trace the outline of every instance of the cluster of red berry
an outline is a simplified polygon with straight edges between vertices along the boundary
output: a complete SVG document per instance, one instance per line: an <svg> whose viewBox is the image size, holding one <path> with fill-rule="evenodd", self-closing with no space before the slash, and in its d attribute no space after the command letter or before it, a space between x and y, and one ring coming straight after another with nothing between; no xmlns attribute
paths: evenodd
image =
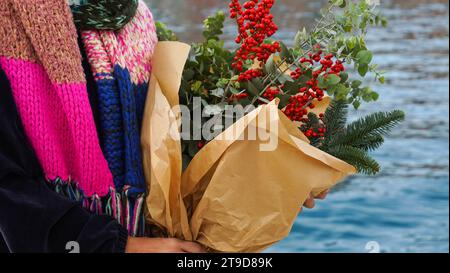
<svg viewBox="0 0 450 273"><path fill-rule="evenodd" d="M295 70L296 71L291 72L291 74L290 74L292 79L296 79L300 78L300 77L303 73L300 68L297 67Z"/></svg>
<svg viewBox="0 0 450 273"><path fill-rule="evenodd" d="M261 77L262 73L262 70L260 69L250 69L243 72L239 75L238 80L239 82L243 82L253 80L251 79L256 78Z"/></svg>
<svg viewBox="0 0 450 273"><path fill-rule="evenodd" d="M264 93L262 96L268 100L270 101L274 100L276 96L280 94L280 89L277 87L269 87Z"/></svg>
<svg viewBox="0 0 450 273"><path fill-rule="evenodd" d="M290 98L289 102L284 111L285 113L291 120L305 122L307 119L308 109L315 109L315 104L311 101L315 99L321 101L325 94L325 90L318 87L319 83L318 78L322 73L326 79L329 75L334 74L338 75L345 70L343 62L339 60L333 61L334 55L330 54L324 55L319 45L314 47L314 52L309 53L308 56L300 59L300 63L309 63L311 67L315 64L321 64L321 69L313 69L312 78L307 81L305 86L300 88L298 93ZM301 68L296 68L297 69L290 74L293 79L299 79L304 73Z"/></svg>
<svg viewBox="0 0 450 273"><path fill-rule="evenodd" d="M304 132L305 136L311 139L312 138L322 138L324 137L326 132L326 128L322 125L322 127L320 127L315 130L314 128L310 128Z"/></svg>
<svg viewBox="0 0 450 273"><path fill-rule="evenodd" d="M245 62L249 60L259 61L262 66L272 54L280 50L280 45L278 41L271 44L265 43L266 38L270 37L275 34L278 29L277 25L273 21L274 16L270 12L276 0L250 0L241 5L239 0L231 0L230 6L230 18L236 19L239 29L239 33L235 40L235 42L241 45L237 52L232 66L241 73L237 81L243 82L248 81L254 78L261 76L262 68L248 70L243 73Z"/></svg>
<svg viewBox="0 0 450 273"><path fill-rule="evenodd" d="M327 130L323 122L324 116L324 114L320 114L319 117L321 121L317 127L317 125L314 127L308 127L306 122L300 128L305 135L307 137L310 139L319 139L324 137Z"/></svg>
<svg viewBox="0 0 450 273"><path fill-rule="evenodd" d="M313 78L317 78L321 74L324 72L329 75L331 74L335 74L339 76L339 73L345 71L345 68L341 60L337 60L333 63L334 54L328 54L323 57L323 52L320 48L320 46L315 46L316 53L308 53L308 57L304 57L300 59L300 63L309 63L312 67L316 63L320 63L322 69L315 70L313 74ZM302 74L301 70L298 67L294 72L290 73L292 78L299 78Z"/></svg>
<svg viewBox="0 0 450 273"><path fill-rule="evenodd" d="M329 70L330 68L332 73L338 73L342 71L344 71L344 66L342 65L342 61L337 60L335 63L331 60L335 57L334 56L333 54L328 54L324 56L322 55L324 54L320 44L318 44L313 47L313 52L308 53L308 57L304 57L300 59L301 64L302 63L308 63L312 65L314 65L314 63L319 63L322 65L322 69L317 73L320 73Z"/></svg>
<svg viewBox="0 0 450 273"><path fill-rule="evenodd" d="M300 94L291 97L288 104L284 110L284 112L289 119L293 121L300 121L305 122L306 120L306 116L308 113L307 107L311 107L313 108L316 106L312 104L308 104L310 100L310 95L305 93L304 95Z"/></svg>
<svg viewBox="0 0 450 273"><path fill-rule="evenodd" d="M243 93L235 94L233 94L228 98L229 102L236 100L240 100L244 99L248 97L248 94L244 92Z"/></svg>
<svg viewBox="0 0 450 273"><path fill-rule="evenodd" d="M230 6L230 17L236 20L239 29L239 33L234 42L241 45L237 52L232 67L240 73L238 77L238 82L245 82L263 76L263 66L271 55L277 52L281 51L280 43L276 42L269 44L265 42L267 38L275 34L278 28L273 21L274 17L270 12L276 0L248 0L242 6L238 0L231 0ZM343 62L339 60L333 61L334 54L324 54L320 45L316 45L311 52L305 57L299 60L302 66L295 69L290 75L292 79L296 80L306 74L310 76L304 85L300 86L296 94L290 97L287 105L283 110L287 117L293 121L308 122L308 112L316 107L312 100L322 101L326 90L323 88L319 88L319 77L323 77L326 79L332 74L339 76L345 69ZM324 137L326 130L323 126L316 128L307 128L304 124L301 128L308 138L319 138ZM284 86L273 86L266 89L262 96L269 101L273 100L283 92ZM246 93L232 95L229 100L239 100L249 97ZM259 67L254 66L255 63L259 63ZM250 65L251 69L247 69Z"/></svg>

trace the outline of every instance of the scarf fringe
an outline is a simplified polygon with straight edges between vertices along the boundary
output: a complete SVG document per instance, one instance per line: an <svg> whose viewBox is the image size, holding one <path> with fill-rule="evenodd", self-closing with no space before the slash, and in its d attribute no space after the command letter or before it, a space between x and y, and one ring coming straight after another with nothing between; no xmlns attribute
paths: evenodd
<svg viewBox="0 0 450 273"><path fill-rule="evenodd" d="M122 190L118 191L114 188L110 188L108 195L103 198L96 194L90 197L85 196L76 183L72 181L65 181L59 178L52 180L47 180L51 188L57 193L73 201L79 202L84 208L93 213L99 215L108 215L114 218L123 226L127 229L130 236L137 237L146 236L144 208L145 194L140 194L136 195L130 193L131 186L125 186Z"/></svg>

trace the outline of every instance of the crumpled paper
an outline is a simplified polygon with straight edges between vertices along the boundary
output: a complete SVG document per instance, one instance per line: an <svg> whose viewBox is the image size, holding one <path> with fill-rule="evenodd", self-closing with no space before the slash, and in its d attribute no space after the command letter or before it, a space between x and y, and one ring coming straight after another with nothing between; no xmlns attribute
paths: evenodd
<svg viewBox="0 0 450 273"><path fill-rule="evenodd" d="M308 140L295 125L278 109L277 100L259 107L242 118L201 149L183 173L179 127L178 94L184 65L189 53L189 46L178 42L159 42L156 47L153 59L153 70L147 99L142 131L142 149L146 179L149 189L146 218L149 223L158 227L170 237L199 242L213 252L259 252L279 241L287 236L303 204L311 192L316 195L332 187L347 176L356 172L354 167L310 145ZM328 98L319 107L325 110ZM249 140L243 136L258 136Z"/></svg>

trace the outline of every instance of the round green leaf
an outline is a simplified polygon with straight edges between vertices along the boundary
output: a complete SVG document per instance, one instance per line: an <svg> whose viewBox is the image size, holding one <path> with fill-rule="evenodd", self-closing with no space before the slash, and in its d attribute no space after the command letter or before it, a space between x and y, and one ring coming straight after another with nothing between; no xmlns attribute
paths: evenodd
<svg viewBox="0 0 450 273"><path fill-rule="evenodd" d="M369 69L369 66L366 64L361 64L363 65L359 65L358 69L358 73L363 77L365 77Z"/></svg>
<svg viewBox="0 0 450 273"><path fill-rule="evenodd" d="M360 65L366 65L370 64L373 58L373 53L367 50L363 50L359 52L358 53L356 57L357 60Z"/></svg>
<svg viewBox="0 0 450 273"><path fill-rule="evenodd" d="M328 76L327 81L326 81L328 86L333 86L341 82L341 78L338 76L334 74L332 74Z"/></svg>

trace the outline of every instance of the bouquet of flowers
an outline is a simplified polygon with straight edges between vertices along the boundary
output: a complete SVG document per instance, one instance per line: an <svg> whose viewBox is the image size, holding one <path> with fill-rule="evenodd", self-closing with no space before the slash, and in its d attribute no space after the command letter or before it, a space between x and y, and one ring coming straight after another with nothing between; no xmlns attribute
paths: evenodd
<svg viewBox="0 0 450 273"><path fill-rule="evenodd" d="M304 29L298 32L291 47L271 38L278 31L271 10L276 0L252 0L242 3L238 0L231 0L229 17L237 24L236 49L229 49L220 38L226 17L222 11L204 20L204 42L190 46L177 42L177 36L162 23L157 24L160 41L154 55L154 68L145 113L142 137L144 164L149 191L147 202L147 220L164 235L199 242L213 251L236 252L260 251L287 236L302 205L311 192L316 195L330 188L352 173L377 174L381 166L368 154L383 144L384 136L405 117L403 111L379 112L347 124L348 107L360 108L362 102L376 101L379 95L368 86L364 86L362 80L371 75L380 83L386 82L383 74L372 61L374 56L366 46L365 37L369 26L386 25L386 21L368 1L330 0L321 18L310 33Z"/></svg>

